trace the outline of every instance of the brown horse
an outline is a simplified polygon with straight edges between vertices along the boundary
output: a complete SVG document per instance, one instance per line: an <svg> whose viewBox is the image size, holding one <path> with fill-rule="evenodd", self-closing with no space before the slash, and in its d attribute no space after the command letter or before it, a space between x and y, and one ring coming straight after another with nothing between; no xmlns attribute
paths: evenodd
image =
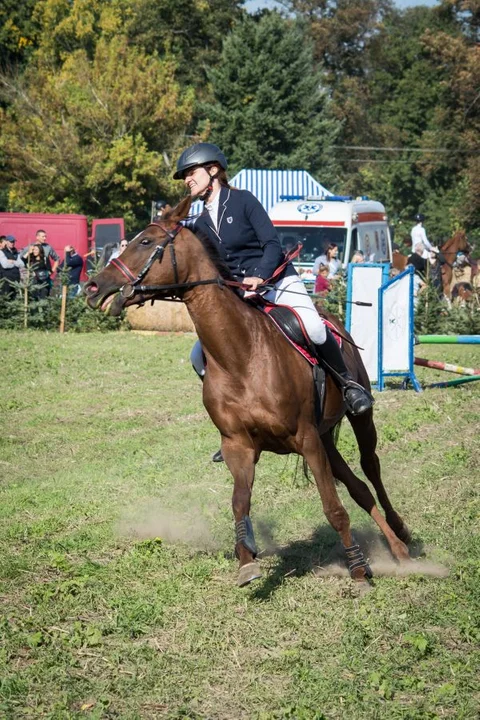
<svg viewBox="0 0 480 720"><path fill-rule="evenodd" d="M451 290L453 270L453 266L458 252L463 252L467 255L472 249L467 240L466 234L464 230L459 230L441 246L436 260L440 263L443 292L446 298L451 299ZM398 251L394 251L392 258L392 266L396 269L402 271L406 269L408 257ZM473 273L473 265L472 267L472 275Z"/></svg>
<svg viewBox="0 0 480 720"><path fill-rule="evenodd" d="M446 298L451 299L451 294L453 271L453 266L458 252L464 252L467 256L472 249L467 239L465 230L458 230L440 249L439 260L441 264L441 271L443 291Z"/></svg>
<svg viewBox="0 0 480 720"><path fill-rule="evenodd" d="M234 288L235 284L210 242L198 237L179 223L189 214L190 198L186 198L176 208L167 210L160 223L152 223L133 240L125 251L85 286L89 307L119 314L124 306L140 304L148 300L177 297L184 302L195 325L207 362L203 388L203 401L209 415L221 434L223 457L234 479L232 504L236 525L236 552L240 566L238 582L242 587L260 576L252 524L249 515L255 467L263 450L302 455L314 475L327 519L340 536L346 551L351 577L367 583L371 573L361 550L352 537L348 515L338 497L333 475L344 482L353 498L372 516L386 537L395 558L401 562L409 559L408 550L401 538L408 541L409 533L401 517L393 510L381 481L378 459L375 453L376 436L371 412L351 420L360 447L362 467L376 488L379 499L386 512L388 523L379 511L368 487L353 474L335 447L331 433L345 413L344 398L331 379L327 376L323 418L317 421L311 368L263 313L243 301ZM346 350L349 366L363 367L357 350L347 343ZM355 375L368 386L364 369Z"/></svg>

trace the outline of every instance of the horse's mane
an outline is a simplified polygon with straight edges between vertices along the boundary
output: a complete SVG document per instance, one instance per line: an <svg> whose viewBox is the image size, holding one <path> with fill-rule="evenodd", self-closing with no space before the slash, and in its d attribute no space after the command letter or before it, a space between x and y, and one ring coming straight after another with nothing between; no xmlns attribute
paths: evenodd
<svg viewBox="0 0 480 720"><path fill-rule="evenodd" d="M222 278L226 280L233 280L235 279L228 266L221 257L215 244L208 235L200 231L191 232L199 239L209 258L212 262Z"/></svg>

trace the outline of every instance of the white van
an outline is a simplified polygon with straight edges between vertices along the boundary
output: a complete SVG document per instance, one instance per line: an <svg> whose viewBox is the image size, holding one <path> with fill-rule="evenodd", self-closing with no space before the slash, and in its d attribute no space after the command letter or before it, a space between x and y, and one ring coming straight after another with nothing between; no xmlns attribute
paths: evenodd
<svg viewBox="0 0 480 720"><path fill-rule="evenodd" d="M307 271L312 268L316 258L325 253L327 246L331 243L338 245L340 259L345 267L357 249L362 250L365 256L365 262L392 262L392 243L385 208L381 203L367 198L356 198L332 195L323 197L288 197L272 206L269 215L278 232L283 248L289 250L300 242L303 246L300 256L295 262L296 267Z"/></svg>

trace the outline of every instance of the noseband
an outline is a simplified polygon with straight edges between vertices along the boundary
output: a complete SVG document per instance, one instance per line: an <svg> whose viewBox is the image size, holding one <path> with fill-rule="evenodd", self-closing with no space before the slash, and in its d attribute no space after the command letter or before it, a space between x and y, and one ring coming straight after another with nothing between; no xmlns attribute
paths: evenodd
<svg viewBox="0 0 480 720"><path fill-rule="evenodd" d="M181 300L174 291L189 289L201 285L216 284L220 286L228 285L242 287L241 283L226 280L220 277L204 280L179 283L178 268L174 245L174 240L184 227L179 223L170 231L159 223L153 222L146 227L154 226L159 227L165 234L165 239L157 245L143 267L136 276L120 258L115 258L109 263L114 267L129 281L119 289L122 296L126 301L137 294L164 293L162 300ZM174 275L175 283L160 285L140 285L141 282L156 260L161 262L168 245L170 249L170 254Z"/></svg>

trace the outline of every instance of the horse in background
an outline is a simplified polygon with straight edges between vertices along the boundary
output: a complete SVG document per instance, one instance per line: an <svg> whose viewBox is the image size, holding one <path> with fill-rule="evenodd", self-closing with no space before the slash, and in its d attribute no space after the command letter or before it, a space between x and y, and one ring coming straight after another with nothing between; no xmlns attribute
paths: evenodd
<svg viewBox="0 0 480 720"><path fill-rule="evenodd" d="M472 249L467 239L465 230L459 230L440 247L437 256L437 261L440 265L441 279L441 283L444 296L450 300L451 298L452 282L455 259L459 252L464 252L467 258ZM402 272L406 269L408 262L408 257L398 251L394 251L392 257L392 267ZM476 264L472 262L472 274Z"/></svg>
<svg viewBox="0 0 480 720"><path fill-rule="evenodd" d="M381 481L372 410L350 420L359 444L362 467L375 488L387 518L381 514L367 485L353 474L334 445L332 433L346 412L342 394L330 376L326 375L323 413L319 419L312 369L265 314L242 299L238 292L239 283L234 281L210 240L197 236L180 222L188 216L191 200L187 198L174 209L168 208L160 222L152 223L133 240L121 255L86 284L85 289L89 306L118 316L124 307L161 299L178 299L184 302L194 323L207 360L203 386L203 404L221 435L223 457L234 479L232 502L236 534L235 552L239 560L238 585L243 586L261 576L252 524L249 513L256 466L262 451L300 454L312 471L327 519L340 536L346 553L351 577L360 582L368 582L371 572L362 552L352 537L349 517L337 494L334 477L344 482L353 499L372 517L386 537L393 555L399 562L411 559L405 544L410 538L408 528L392 507ZM367 377L357 349L347 341L343 347L346 362L354 377ZM158 374L152 370L152 382L158 387Z"/></svg>
<svg viewBox="0 0 480 720"><path fill-rule="evenodd" d="M472 248L468 242L465 230L458 230L454 235L441 246L438 260L441 266L441 277L444 296L449 300L451 299L452 285L452 281L454 274L454 264L458 253L463 252L467 257L472 250Z"/></svg>

